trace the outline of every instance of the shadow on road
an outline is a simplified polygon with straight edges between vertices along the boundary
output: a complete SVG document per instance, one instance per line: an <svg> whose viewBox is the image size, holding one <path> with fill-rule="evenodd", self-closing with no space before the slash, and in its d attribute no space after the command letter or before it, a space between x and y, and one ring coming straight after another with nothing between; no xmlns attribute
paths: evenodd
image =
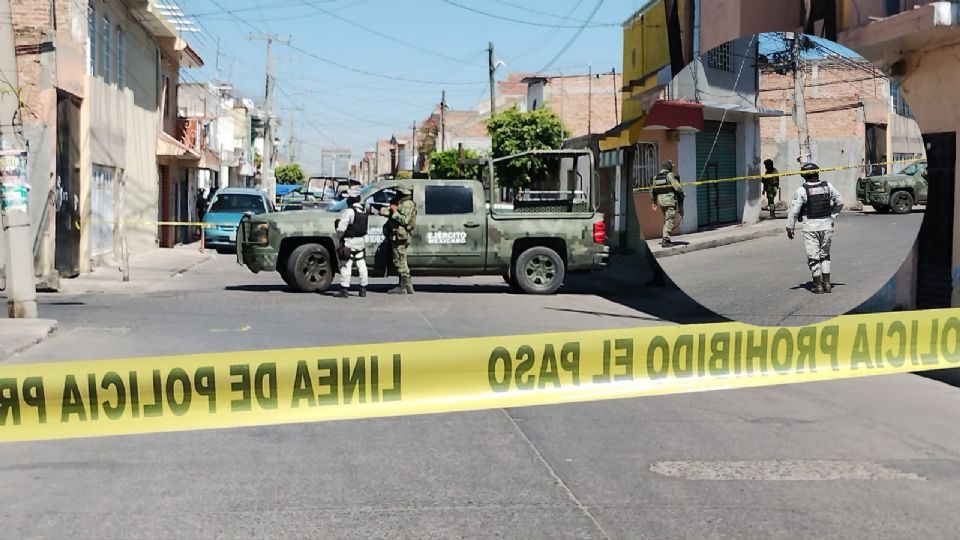
<svg viewBox="0 0 960 540"><path fill-rule="evenodd" d="M803 289L812 292L814 285L812 281L807 281L807 282L800 284L790 288L790 290L798 290ZM846 284L841 282L831 282L831 288L834 288L846 286Z"/></svg>
<svg viewBox="0 0 960 540"><path fill-rule="evenodd" d="M581 310L566 308L547 308L547 310L554 311L571 313L591 315L599 317L620 318L654 321L662 320L660 318L646 315L636 315L620 314L595 311Z"/></svg>
<svg viewBox="0 0 960 540"><path fill-rule="evenodd" d="M250 284L246 285L229 285L224 287L224 290L229 291L252 292L279 292L292 293L296 292L284 284Z"/></svg>

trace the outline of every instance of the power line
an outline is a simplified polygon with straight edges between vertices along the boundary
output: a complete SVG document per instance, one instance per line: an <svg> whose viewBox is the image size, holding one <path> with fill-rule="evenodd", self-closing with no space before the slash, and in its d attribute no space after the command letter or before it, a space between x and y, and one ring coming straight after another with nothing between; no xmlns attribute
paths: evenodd
<svg viewBox="0 0 960 540"><path fill-rule="evenodd" d="M563 47L554 58L549 61L539 72L546 72L554 63L560 59L579 37L602 6L604 0L598 0L597 4L596 4L586 22L578 28L578 29L570 39Z"/></svg>
<svg viewBox="0 0 960 540"><path fill-rule="evenodd" d="M287 47L300 53L330 65L349 71L374 77L390 80L436 85L460 85L473 86L481 83L476 82L459 82L428 80L417 79L383 74L357 68L326 58L296 46L290 44L286 44Z"/></svg>
<svg viewBox="0 0 960 540"><path fill-rule="evenodd" d="M505 0L494 0L495 2L534 14L543 15L558 19L564 22L571 20L580 23L585 22L581 20L570 19L571 12L564 16L533 9ZM574 12L579 5L583 2L577 2L573 10ZM601 23L605 26L614 26L613 22L609 24L605 23ZM602 24L599 22L598 26Z"/></svg>
<svg viewBox="0 0 960 540"><path fill-rule="evenodd" d="M459 8L489 17L519 24L551 28L561 28L580 29L581 31L588 26L592 28L599 27L605 27L620 26L620 23L599 23L591 24L593 15L582 25L562 25L521 20L503 16L480 10L449 0L442 0L446 3Z"/></svg>
<svg viewBox="0 0 960 540"><path fill-rule="evenodd" d="M308 6L319 12L345 23L393 42L398 43L417 50L452 61L458 62L477 67L481 67L477 64L446 55L424 47L406 41L373 29L333 13L332 11L323 9L307 2L307 0L299 0L301 4Z"/></svg>

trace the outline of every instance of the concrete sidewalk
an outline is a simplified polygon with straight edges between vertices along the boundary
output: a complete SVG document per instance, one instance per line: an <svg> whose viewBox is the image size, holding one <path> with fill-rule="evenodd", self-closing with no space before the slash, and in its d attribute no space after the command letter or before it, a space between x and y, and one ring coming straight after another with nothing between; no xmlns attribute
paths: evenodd
<svg viewBox="0 0 960 540"><path fill-rule="evenodd" d="M748 225L733 225L720 228L675 236L672 241L683 245L665 248L661 247L661 239L648 240L647 245L654 257L660 258L732 244L785 233L786 217L780 217L776 219L765 219L756 224Z"/></svg>
<svg viewBox="0 0 960 540"><path fill-rule="evenodd" d="M57 321L46 319L10 319L2 318L0 322L0 362L44 340L57 329Z"/></svg>
<svg viewBox="0 0 960 540"><path fill-rule="evenodd" d="M67 294L110 293L138 293L152 291L171 278L184 273L209 260L214 256L215 251L209 249L201 254L198 243L178 246L174 248L157 248L130 256L129 281L123 282L123 275L118 266L98 266L91 272L82 274L75 279L61 279L59 292Z"/></svg>

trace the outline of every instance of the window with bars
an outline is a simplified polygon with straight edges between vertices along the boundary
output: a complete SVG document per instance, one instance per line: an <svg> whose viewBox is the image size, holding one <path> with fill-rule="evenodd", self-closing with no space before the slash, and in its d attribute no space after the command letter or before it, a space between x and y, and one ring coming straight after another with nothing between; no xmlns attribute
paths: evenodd
<svg viewBox="0 0 960 540"><path fill-rule="evenodd" d="M89 62L88 67L88 75L92 76L96 74L96 61L97 49L96 45L97 41L96 12L92 7L88 7L88 28L87 53Z"/></svg>
<svg viewBox="0 0 960 540"><path fill-rule="evenodd" d="M708 60L707 64L709 68L729 72L733 72L733 55L732 42L728 42L715 48L708 52Z"/></svg>
<svg viewBox="0 0 960 540"><path fill-rule="evenodd" d="M631 183L634 189L643 188L648 188L652 186L653 180L658 173L659 155L659 148L657 143L638 142L635 146L631 174Z"/></svg>
<svg viewBox="0 0 960 540"><path fill-rule="evenodd" d="M890 91L892 102L893 111L902 116L912 118L913 116L910 108L906 101L902 96L900 92L900 85L894 81L890 81Z"/></svg>
<svg viewBox="0 0 960 540"><path fill-rule="evenodd" d="M101 73L105 82L111 82L111 27L109 19L104 15L102 22L102 35L100 40L102 49L102 58Z"/></svg>
<svg viewBox="0 0 960 540"><path fill-rule="evenodd" d="M116 59L116 80L119 87L123 88L125 84L125 35L123 30L118 26L116 30L117 36Z"/></svg>

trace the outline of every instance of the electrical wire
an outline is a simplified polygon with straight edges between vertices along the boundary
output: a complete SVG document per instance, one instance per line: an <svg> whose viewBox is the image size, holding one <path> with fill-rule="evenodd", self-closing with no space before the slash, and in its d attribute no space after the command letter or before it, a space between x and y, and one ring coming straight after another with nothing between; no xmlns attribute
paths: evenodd
<svg viewBox="0 0 960 540"><path fill-rule="evenodd" d="M511 18L480 10L458 3L452 0L442 0L447 4L472 12L489 17L505 21L521 24L550 28L558 28L583 29L587 27L595 28L598 27L605 27L620 26L620 23L591 23L593 15L582 25L561 25L546 23L542 23Z"/></svg>
<svg viewBox="0 0 960 540"><path fill-rule="evenodd" d="M354 27L396 43L401 44L413 49L452 61L463 63L476 67L481 67L480 65L472 62L468 62L415 44L373 29L336 14L329 10L325 10L309 3L305 0L299 0L301 4L308 6L317 11Z"/></svg>
<svg viewBox="0 0 960 540"><path fill-rule="evenodd" d="M596 14L603 5L604 0L599 0L591 12L586 22L578 28L578 29L562 48L544 67L539 70L540 73L546 72L555 63L561 58L579 37Z"/></svg>

